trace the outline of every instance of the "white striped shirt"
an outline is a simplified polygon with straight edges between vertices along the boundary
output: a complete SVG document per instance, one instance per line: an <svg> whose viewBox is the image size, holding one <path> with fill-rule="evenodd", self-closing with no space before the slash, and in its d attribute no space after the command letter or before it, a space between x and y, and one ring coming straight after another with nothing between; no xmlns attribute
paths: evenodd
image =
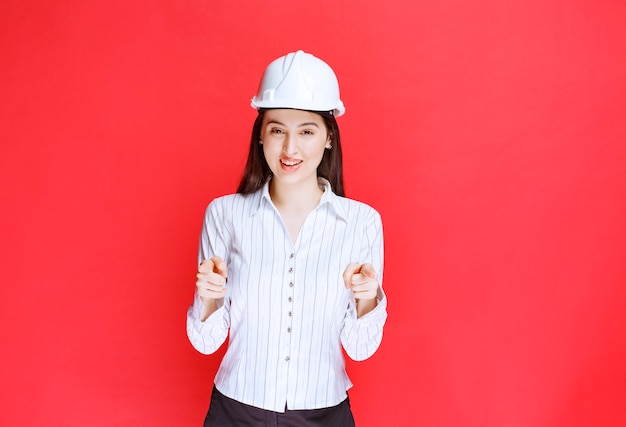
<svg viewBox="0 0 626 427"><path fill-rule="evenodd" d="M317 207L307 216L294 246L280 215L270 199L267 182L261 190L249 195L234 194L214 199L207 208L200 239L199 262L217 255L224 259L228 269L227 292L218 309L205 322L200 321L201 303L197 293L187 315L187 334L193 346L204 354L213 353L221 346L230 331L228 348L215 378L215 385L221 393L242 403L278 412L288 409L314 409L337 405L347 397L346 390L353 386L347 375L341 346L353 360L363 360L371 356L380 344L387 315L386 299L381 286L376 309L357 319L354 298L343 282L343 272L349 263L372 263L382 287L383 263L383 236L380 215L366 204L334 195L327 180L319 179L325 190Z"/></svg>

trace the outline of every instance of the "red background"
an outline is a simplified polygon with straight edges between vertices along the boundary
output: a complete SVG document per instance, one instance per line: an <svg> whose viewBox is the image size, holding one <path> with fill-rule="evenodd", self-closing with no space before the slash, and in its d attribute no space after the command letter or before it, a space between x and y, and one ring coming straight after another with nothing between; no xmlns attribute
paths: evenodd
<svg viewBox="0 0 626 427"><path fill-rule="evenodd" d="M254 114L248 103L269 60L300 48L325 59L337 72L348 113L339 120L344 144L347 195L371 204L382 213L386 236L386 289L389 299L389 318L382 347L370 360L347 366L354 383L352 402L358 426L626 426L626 7L622 1L558 0L502 1L378 1L238 2L197 0L11 1L0 5L0 237L1 244L0 345L0 424L10 426L200 426L208 405L211 382L223 352L207 357L193 351L185 335L185 313L194 289L197 242L204 208L213 197L234 191L244 161Z"/></svg>

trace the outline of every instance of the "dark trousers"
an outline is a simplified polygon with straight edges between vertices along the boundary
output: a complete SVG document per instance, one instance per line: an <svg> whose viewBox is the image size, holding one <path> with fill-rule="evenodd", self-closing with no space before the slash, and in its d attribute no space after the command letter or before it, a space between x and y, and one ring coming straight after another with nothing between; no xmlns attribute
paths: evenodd
<svg viewBox="0 0 626 427"><path fill-rule="evenodd" d="M210 407L204 423L204 427L337 427L355 427L355 422L350 407L349 399L347 398L338 405L333 407L309 410L287 410L283 413L271 411L244 404L223 395L214 387L212 393Z"/></svg>

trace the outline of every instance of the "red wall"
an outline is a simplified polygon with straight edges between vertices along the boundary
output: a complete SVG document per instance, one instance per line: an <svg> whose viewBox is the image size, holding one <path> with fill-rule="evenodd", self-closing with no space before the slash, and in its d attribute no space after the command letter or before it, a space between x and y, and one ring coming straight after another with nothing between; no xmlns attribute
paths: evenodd
<svg viewBox="0 0 626 427"><path fill-rule="evenodd" d="M10 426L200 426L208 404L211 382L222 353L206 358L193 350L185 335L185 313L194 289L197 239L205 206L214 197L234 191L243 164L254 113L248 103L269 60L301 47L330 62L339 76L347 113L340 121L345 150L348 195L377 207L383 217L386 235L386 289L389 299L389 319L381 349L368 361L347 366L355 384L350 395L359 427L414 426L626 426L626 6L620 1L363 1L255 2L135 0L43 2L4 1L0 7L0 267L0 424Z"/></svg>

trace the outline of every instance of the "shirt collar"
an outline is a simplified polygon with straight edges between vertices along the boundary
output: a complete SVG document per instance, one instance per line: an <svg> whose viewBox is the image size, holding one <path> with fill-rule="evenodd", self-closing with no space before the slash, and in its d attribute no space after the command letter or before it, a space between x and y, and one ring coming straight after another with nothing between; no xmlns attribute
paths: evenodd
<svg viewBox="0 0 626 427"><path fill-rule="evenodd" d="M318 183L323 190L324 191L317 207L327 204L335 212L337 216L345 221L347 217L347 214L344 205L341 201L341 197L335 194L332 190L330 182L326 179L318 176ZM257 213L262 207L263 203L269 203L270 207L272 203L269 191L269 184L271 179L268 179L262 188L256 193L258 201L258 203L253 203L251 207L250 214L253 215Z"/></svg>

